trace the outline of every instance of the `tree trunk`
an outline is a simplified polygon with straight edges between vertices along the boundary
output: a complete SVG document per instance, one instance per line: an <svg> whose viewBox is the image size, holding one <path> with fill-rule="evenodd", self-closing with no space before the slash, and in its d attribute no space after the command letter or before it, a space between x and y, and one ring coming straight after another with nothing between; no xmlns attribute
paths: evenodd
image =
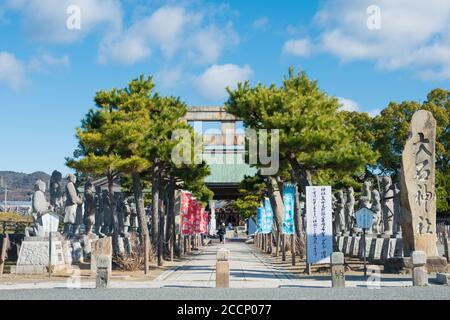
<svg viewBox="0 0 450 320"><path fill-rule="evenodd" d="M158 254L157 256L158 266L163 266L163 261L164 241L164 227L165 211L165 207L164 202L160 199L158 208L159 214L159 229L157 241L158 247L158 251L157 249Z"/></svg>
<svg viewBox="0 0 450 320"><path fill-rule="evenodd" d="M301 259L302 259L307 256L306 255L306 247L305 240L303 236L303 224L301 214L300 197L300 193L297 191L295 195L295 211L294 220L296 236L296 246L299 253Z"/></svg>
<svg viewBox="0 0 450 320"><path fill-rule="evenodd" d="M175 243L175 212L174 208L175 196L175 179L172 177L170 177L167 193L167 208L166 235L166 240L167 246L170 252L173 248L170 247L171 239L173 240L173 243Z"/></svg>
<svg viewBox="0 0 450 320"><path fill-rule="evenodd" d="M112 172L108 172L107 177L108 182L109 202L112 222L113 232L112 241L113 251L118 253L119 249L118 244L119 230L118 216L116 208L116 204L114 190L114 176Z"/></svg>
<svg viewBox="0 0 450 320"><path fill-rule="evenodd" d="M283 202L281 192L280 192L277 180L274 177L270 176L266 178L266 184L268 189L268 193L274 215L274 221L276 224L277 230L282 230L283 212Z"/></svg>
<svg viewBox="0 0 450 320"><path fill-rule="evenodd" d="M140 236L141 242L144 246L144 271L147 275L149 268L149 258L152 252L151 247L149 234L147 221L144 204L144 200L141 181L139 173L133 173L132 175L134 196L136 204L136 209L138 217L140 228Z"/></svg>
<svg viewBox="0 0 450 320"><path fill-rule="evenodd" d="M151 219L152 217L151 226L152 232L151 236L152 242L153 245L157 245L158 237L158 228L159 226L158 221L159 215L158 211L159 207L159 202L160 182L160 178L159 167L157 163L154 167L153 171L152 184L152 212Z"/></svg>
<svg viewBox="0 0 450 320"><path fill-rule="evenodd" d="M293 171L293 175L296 182L300 187L301 189L301 193L305 193L306 188L307 186L311 186L312 184L311 172L305 168L305 167L298 163L298 161L295 155L295 154L291 152L287 154L289 162Z"/></svg>

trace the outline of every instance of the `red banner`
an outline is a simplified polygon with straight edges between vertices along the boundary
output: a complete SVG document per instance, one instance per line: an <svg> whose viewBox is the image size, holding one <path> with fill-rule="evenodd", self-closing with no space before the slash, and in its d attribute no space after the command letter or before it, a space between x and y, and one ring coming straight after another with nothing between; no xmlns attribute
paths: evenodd
<svg viewBox="0 0 450 320"><path fill-rule="evenodd" d="M181 229L182 235L191 235L193 230L192 221L192 211L191 209L192 205L192 201L193 201L191 193L184 191L182 191L181 207L182 223L182 227Z"/></svg>
<svg viewBox="0 0 450 320"><path fill-rule="evenodd" d="M203 208L202 213L202 222L200 228L200 233L203 234L208 234L209 215L209 214L210 213L206 212Z"/></svg>
<svg viewBox="0 0 450 320"><path fill-rule="evenodd" d="M202 206L201 202L199 202L196 198L192 196L190 192L182 191L181 202L181 214L182 222L181 233L182 235L203 234L207 234L208 232L209 215Z"/></svg>
<svg viewBox="0 0 450 320"><path fill-rule="evenodd" d="M193 232L196 234L200 234L200 228L202 217L202 208L203 210L201 203L197 201L195 201L195 202L192 207L193 207L193 214L194 212L193 221Z"/></svg>

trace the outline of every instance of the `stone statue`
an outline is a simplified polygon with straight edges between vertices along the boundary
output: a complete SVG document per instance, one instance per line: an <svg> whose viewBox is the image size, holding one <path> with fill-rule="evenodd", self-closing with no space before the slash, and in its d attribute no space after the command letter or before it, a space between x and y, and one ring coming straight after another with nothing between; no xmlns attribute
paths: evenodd
<svg viewBox="0 0 450 320"><path fill-rule="evenodd" d="M119 235L124 235L124 224L125 216L124 209L125 211L124 204L123 205L124 200L123 193L117 192L119 193L115 193L116 208L117 216L117 223L118 231Z"/></svg>
<svg viewBox="0 0 450 320"><path fill-rule="evenodd" d="M337 200L334 194L332 194L332 209L333 211L332 218L333 234L336 235L337 235L339 231L338 232L338 227L337 223L339 218L336 217L337 213L336 209L337 201Z"/></svg>
<svg viewBox="0 0 450 320"><path fill-rule="evenodd" d="M79 193L78 189L80 186L80 182L78 181L75 183L77 195L80 199L81 200L81 204L78 205L76 211L76 217L74 226L73 231L74 234L80 234L80 229L81 225L83 222L84 200L84 195Z"/></svg>
<svg viewBox="0 0 450 320"><path fill-rule="evenodd" d="M373 220L372 231L375 235L381 233L382 214L381 203L380 195L378 190L374 189L372 192L372 204L370 209L374 212L374 216Z"/></svg>
<svg viewBox="0 0 450 320"><path fill-rule="evenodd" d="M95 199L94 197L95 205L95 226L96 234L100 236L105 236L102 232L103 227L104 223L103 214L103 203L101 187L96 185L95 190Z"/></svg>
<svg viewBox="0 0 450 320"><path fill-rule="evenodd" d="M341 190L337 192L336 205L336 213L335 215L337 220L336 223L338 227L338 232L342 233L346 231L345 209L345 206L344 195L342 190Z"/></svg>
<svg viewBox="0 0 450 320"><path fill-rule="evenodd" d="M95 200L94 189L93 185L91 181L89 181L85 184L84 199L84 223L86 227L86 234L91 234L92 232L93 225L95 224L96 206Z"/></svg>
<svg viewBox="0 0 450 320"><path fill-rule="evenodd" d="M347 226L346 229L352 233L355 222L354 211L355 203L354 188L350 187L347 192L347 201L345 205L346 216L347 220L346 222Z"/></svg>
<svg viewBox="0 0 450 320"><path fill-rule="evenodd" d="M389 235L393 234L394 210L394 192L391 177L384 176L381 181L382 193L381 202L383 215L384 229L384 234Z"/></svg>
<svg viewBox="0 0 450 320"><path fill-rule="evenodd" d="M82 204L82 199L78 196L75 183L76 183L76 178L74 174L69 174L67 178L68 182L65 188L66 198L65 208L64 227L64 234L68 235L74 231L74 226L76 222L77 207ZM71 229L72 226L72 231Z"/></svg>
<svg viewBox="0 0 450 320"><path fill-rule="evenodd" d="M53 207L47 202L45 197L46 185L42 180L37 180L35 183L35 190L32 197L32 210L33 226L25 230L26 236L30 237L31 236L37 236L42 237L46 236L42 220L42 216L49 213L53 211Z"/></svg>
<svg viewBox="0 0 450 320"><path fill-rule="evenodd" d="M106 190L102 190L102 199L103 219L103 224L102 233L106 235L108 235L112 233L112 211L110 205L110 196L108 191Z"/></svg>
<svg viewBox="0 0 450 320"><path fill-rule="evenodd" d="M52 174L50 180L50 185L49 189L50 193L50 205L52 205L56 210L61 209L64 207L63 195L62 180L62 174L58 171L54 170Z"/></svg>
<svg viewBox="0 0 450 320"><path fill-rule="evenodd" d="M371 196L372 194L370 189L371 185L372 184L368 181L365 181L363 185L361 196L358 203L358 209L366 208L370 208L371 206Z"/></svg>
<svg viewBox="0 0 450 320"><path fill-rule="evenodd" d="M124 224L124 235L126 236L130 235L129 234L131 223L131 210L129 202L125 199L124 199L122 203L122 208L124 216L124 221L123 226Z"/></svg>
<svg viewBox="0 0 450 320"><path fill-rule="evenodd" d="M131 199L128 200L128 201L130 209L131 228L132 231L137 232L139 225L138 219L136 206L135 202Z"/></svg>
<svg viewBox="0 0 450 320"><path fill-rule="evenodd" d="M395 235L400 235L401 233L401 214L400 195L400 191L399 184L395 182L394 187L394 230L393 230Z"/></svg>

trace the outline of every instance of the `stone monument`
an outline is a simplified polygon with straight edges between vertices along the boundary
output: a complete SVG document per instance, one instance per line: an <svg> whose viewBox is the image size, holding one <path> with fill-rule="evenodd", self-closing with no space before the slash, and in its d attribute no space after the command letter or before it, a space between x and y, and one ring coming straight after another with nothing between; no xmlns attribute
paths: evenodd
<svg viewBox="0 0 450 320"><path fill-rule="evenodd" d="M378 191L379 190L374 189L372 192L372 200L373 198L372 204L370 209L374 212L374 216L372 228L372 233L377 234L381 233L382 213L380 195Z"/></svg>
<svg viewBox="0 0 450 320"><path fill-rule="evenodd" d="M95 189L95 199L94 197L95 205L95 231L97 235L102 235L103 221L103 205L102 192L100 186L96 186Z"/></svg>
<svg viewBox="0 0 450 320"><path fill-rule="evenodd" d="M403 234L405 254L410 254L414 251L424 251L427 257L433 257L438 256L436 241L436 205L435 182L435 152L436 122L433 116L430 112L423 110L419 110L412 117L409 134L402 156L401 189L402 230Z"/></svg>
<svg viewBox="0 0 450 320"><path fill-rule="evenodd" d="M381 203L383 215L384 229L384 234L389 235L393 235L394 223L394 215L395 217L394 209L394 188L391 177L384 176L386 177L382 177L381 185L382 187L382 194Z"/></svg>
<svg viewBox="0 0 450 320"><path fill-rule="evenodd" d="M110 205L110 196L108 190L102 190L102 205L103 225L101 233L108 235L112 233L112 223L113 225L112 216L112 211Z"/></svg>
<svg viewBox="0 0 450 320"><path fill-rule="evenodd" d="M49 262L54 271L65 269L71 263L65 259L68 249L64 247L63 240L57 232L59 223L59 216L52 212L53 208L46 200L45 195L45 183L39 179L35 184L35 189L32 199L32 215L34 223L32 227L25 230L26 237L21 245L16 266L12 266L11 273L22 274L41 274L48 271Z"/></svg>
<svg viewBox="0 0 450 320"><path fill-rule="evenodd" d="M336 210L336 216L337 220L338 230L341 233L345 232L346 228L345 207L344 195L342 190L340 190L339 192L338 190L336 197L337 197Z"/></svg>
<svg viewBox="0 0 450 320"><path fill-rule="evenodd" d="M64 206L63 195L62 178L62 174L59 171L55 170L52 174L50 180L50 185L49 189L50 193L50 205L52 205L55 209L57 211L61 210Z"/></svg>
<svg viewBox="0 0 450 320"><path fill-rule="evenodd" d="M75 227L77 211L77 207L82 204L82 199L78 195L76 188L76 178L74 174L69 174L67 178L68 182L65 189L66 197L65 209L64 226L64 234L68 235L76 231L74 227Z"/></svg>
<svg viewBox="0 0 450 320"><path fill-rule="evenodd" d="M84 199L84 222L86 229L86 234L89 235L92 233L92 229L95 222L96 207L94 191L93 190L93 185L91 181L89 181L85 184Z"/></svg>
<svg viewBox="0 0 450 320"><path fill-rule="evenodd" d="M359 200L358 207L358 209L366 208L370 209L371 205L371 189L370 191L371 184L369 181L365 181L363 185L363 188L361 196Z"/></svg>
<svg viewBox="0 0 450 320"><path fill-rule="evenodd" d="M347 225L346 229L350 232L353 232L354 223L355 221L354 212L355 200L354 191L352 187L349 187L347 191L347 201L345 205L345 207L347 222L346 220Z"/></svg>
<svg viewBox="0 0 450 320"><path fill-rule="evenodd" d="M53 211L53 207L47 202L45 197L46 185L42 180L37 180L35 184L35 190L32 197L32 209L33 227L26 228L25 232L27 237L35 236L39 237L43 237L48 236L48 233L57 231L57 230L59 219L56 215L52 215L48 217L45 216L49 214ZM54 222L55 218L58 221ZM55 229L56 224L56 231Z"/></svg>
<svg viewBox="0 0 450 320"><path fill-rule="evenodd" d="M336 222L335 220L337 231L337 232L341 234L346 231L345 230L346 225L345 220L345 208L344 193L340 189L336 194L336 201L335 212Z"/></svg>

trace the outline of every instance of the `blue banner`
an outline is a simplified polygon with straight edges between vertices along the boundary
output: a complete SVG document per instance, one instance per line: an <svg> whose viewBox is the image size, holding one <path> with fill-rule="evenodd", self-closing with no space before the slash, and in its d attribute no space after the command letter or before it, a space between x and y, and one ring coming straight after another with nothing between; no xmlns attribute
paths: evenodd
<svg viewBox="0 0 450 320"><path fill-rule="evenodd" d="M295 233L294 222L294 213L295 203L296 185L291 183L285 183L283 187L283 199L284 213L282 230L283 234L291 235Z"/></svg>
<svg viewBox="0 0 450 320"><path fill-rule="evenodd" d="M264 214L264 208L263 206L259 206L257 210L257 229L256 233L261 233L262 231L263 220Z"/></svg>
<svg viewBox="0 0 450 320"><path fill-rule="evenodd" d="M265 198L264 207L264 212L262 222L261 233L266 234L271 233L273 228L273 212L269 198Z"/></svg>

